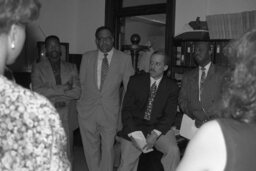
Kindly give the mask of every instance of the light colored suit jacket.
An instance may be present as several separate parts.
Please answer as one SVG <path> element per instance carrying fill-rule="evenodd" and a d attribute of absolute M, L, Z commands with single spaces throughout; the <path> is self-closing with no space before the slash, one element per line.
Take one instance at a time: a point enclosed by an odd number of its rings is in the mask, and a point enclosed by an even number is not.
<path fill-rule="evenodd" d="M 130 77 L 130 76 L 134 74 L 134 71 L 132 66 L 131 57 L 123 52 L 114 49 L 112 58 L 110 64 L 108 73 L 106 77 L 103 85 L 102 90 L 99 90 L 97 86 L 97 64 L 98 52 L 97 50 L 88 52 L 83 55 L 80 67 L 80 79 L 82 91 L 81 97 L 77 104 L 78 113 L 81 118 L 86 119 L 93 115 L 98 111 L 98 107 L 102 107 L 106 120 L 109 124 L 113 124 L 113 126 L 117 126 L 118 115 L 120 106 L 120 86 L 123 81 L 124 89 L 125 91 Z"/>
<path fill-rule="evenodd" d="M 226 69 L 220 66 L 215 65 L 211 63 L 206 79 L 204 83 L 203 89 L 201 97 L 201 101 L 199 101 L 199 68 L 197 68 L 183 75 L 182 84 L 179 97 L 179 103 L 180 107 L 184 113 L 188 114 L 190 117 L 201 120 L 208 120 L 212 117 L 214 117 L 209 112 L 213 105 L 219 101 L 221 97 L 221 89 L 225 79 L 225 73 Z"/>
<path fill-rule="evenodd" d="M 33 66 L 31 75 L 32 89 L 40 94 L 41 94 L 49 99 L 52 102 L 53 106 L 55 102 L 65 102 L 66 106 L 63 110 L 67 111 L 69 114 L 69 116 L 66 116 L 69 121 L 70 129 L 73 130 L 77 128 L 78 127 L 76 106 L 75 104 L 77 99 L 79 99 L 81 91 L 79 78 L 77 69 L 75 64 L 70 63 L 62 61 L 61 62 L 61 80 L 62 84 L 66 84 L 68 82 L 72 82 L 72 89 L 67 91 L 65 91 L 58 85 L 56 85 L 56 83 L 53 71 L 51 67 L 51 65 L 48 59 L 45 59 L 38 63 Z M 59 109 L 58 112 L 62 112 Z"/>
<path fill-rule="evenodd" d="M 81 91 L 78 73 L 76 66 L 74 64 L 62 61 L 61 62 L 61 80 L 62 84 L 66 84 L 68 82 L 72 82 L 72 89 L 64 92 L 56 83 L 53 71 L 51 67 L 51 65 L 48 59 L 46 59 L 34 65 L 32 71 L 31 77 L 32 87 L 33 90 L 43 95 L 49 99 L 52 103 L 59 101 L 65 101 L 77 99 L 80 97 L 80 91 Z"/>

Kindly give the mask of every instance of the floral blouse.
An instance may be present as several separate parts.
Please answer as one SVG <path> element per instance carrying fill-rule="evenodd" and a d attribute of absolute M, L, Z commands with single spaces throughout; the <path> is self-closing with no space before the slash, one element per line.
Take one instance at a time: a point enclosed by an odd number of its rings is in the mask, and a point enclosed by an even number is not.
<path fill-rule="evenodd" d="M 70 166 L 65 149 L 66 145 L 66 137 L 58 114 L 55 109 L 46 98 L 40 95 L 22 87 L 8 80 L 3 76 L 0 75 L 0 170 L 3 171 L 70 171 Z"/>

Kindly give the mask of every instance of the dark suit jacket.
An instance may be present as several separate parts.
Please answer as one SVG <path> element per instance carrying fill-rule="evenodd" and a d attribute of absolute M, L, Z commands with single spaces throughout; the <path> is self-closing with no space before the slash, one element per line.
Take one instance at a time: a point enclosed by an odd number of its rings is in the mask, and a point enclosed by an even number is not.
<path fill-rule="evenodd" d="M 141 130 L 145 136 L 149 133 L 154 129 L 156 129 L 162 132 L 162 134 L 166 134 L 168 130 L 170 130 L 171 126 L 174 124 L 176 113 L 178 98 L 178 88 L 176 82 L 173 80 L 163 77 L 159 85 L 158 86 L 157 93 L 155 97 L 153 102 L 153 106 L 151 114 L 151 119 L 148 121 L 144 119 L 144 116 L 150 92 L 150 75 L 147 73 L 143 73 L 131 77 L 127 87 L 127 91 L 124 98 L 122 110 L 122 117 L 123 129 L 119 134 L 120 136 L 129 140 L 128 135 L 130 132 Z"/>
<path fill-rule="evenodd" d="M 197 68 L 183 75 L 182 84 L 179 97 L 179 104 L 182 111 L 191 117 L 200 121 L 209 120 L 209 118 L 215 117 L 210 113 L 210 112 L 213 106 L 220 100 L 221 96 L 221 89 L 223 85 L 225 79 L 225 75 L 226 69 L 223 67 L 212 64 L 211 64 L 205 81 L 204 82 L 203 90 L 201 98 L 201 103 L 199 100 L 199 85 L 198 87 L 199 81 L 199 68 Z"/>

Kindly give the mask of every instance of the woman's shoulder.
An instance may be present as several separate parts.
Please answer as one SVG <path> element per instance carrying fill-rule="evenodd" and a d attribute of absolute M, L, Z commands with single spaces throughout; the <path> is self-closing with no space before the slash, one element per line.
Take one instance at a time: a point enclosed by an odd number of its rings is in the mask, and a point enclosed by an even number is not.
<path fill-rule="evenodd" d="M 184 171 L 189 168 L 190 171 L 197 170 L 207 170 L 211 171 L 218 170 L 224 170 L 226 162 L 226 158 L 227 154 L 226 153 L 225 140 L 220 126 L 217 120 L 213 120 L 208 122 L 203 125 L 200 128 L 195 135 L 191 140 L 188 145 L 186 150 L 185 155 L 181 163 L 180 169 L 178 171 Z M 215 164 L 218 163 L 218 165 Z"/>

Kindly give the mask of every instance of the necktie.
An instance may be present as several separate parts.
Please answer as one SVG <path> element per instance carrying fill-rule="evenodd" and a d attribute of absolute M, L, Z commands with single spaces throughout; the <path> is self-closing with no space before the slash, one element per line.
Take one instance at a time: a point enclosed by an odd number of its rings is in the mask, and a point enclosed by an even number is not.
<path fill-rule="evenodd" d="M 202 72 L 200 80 L 200 85 L 199 96 L 199 100 L 201 100 L 201 97 L 203 89 L 203 84 L 206 78 L 206 74 L 205 69 L 203 66 L 201 69 Z"/>
<path fill-rule="evenodd" d="M 150 92 L 150 96 L 149 96 L 147 105 L 144 117 L 145 120 L 150 120 L 151 116 L 152 108 L 154 99 L 157 91 L 157 87 L 156 82 L 154 82 L 151 87 Z"/>
<path fill-rule="evenodd" d="M 102 89 L 104 81 L 108 72 L 109 68 L 109 66 L 107 56 L 109 54 L 105 53 L 104 56 L 103 61 L 102 59 L 101 74 L 101 80 L 100 89 Z"/>

